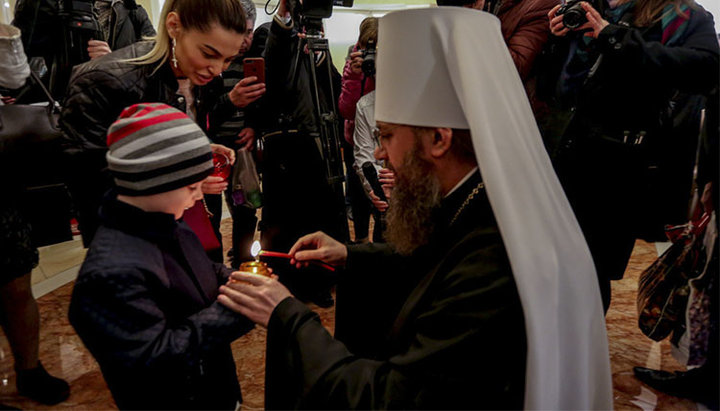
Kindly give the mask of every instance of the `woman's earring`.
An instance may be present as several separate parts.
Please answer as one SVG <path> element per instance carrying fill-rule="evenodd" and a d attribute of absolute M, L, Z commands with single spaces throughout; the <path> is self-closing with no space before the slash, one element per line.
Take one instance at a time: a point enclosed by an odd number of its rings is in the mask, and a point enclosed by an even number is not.
<path fill-rule="evenodd" d="M 175 68 L 178 68 L 178 61 L 175 54 L 176 43 L 176 39 L 174 37 L 172 40 L 172 63 Z"/>

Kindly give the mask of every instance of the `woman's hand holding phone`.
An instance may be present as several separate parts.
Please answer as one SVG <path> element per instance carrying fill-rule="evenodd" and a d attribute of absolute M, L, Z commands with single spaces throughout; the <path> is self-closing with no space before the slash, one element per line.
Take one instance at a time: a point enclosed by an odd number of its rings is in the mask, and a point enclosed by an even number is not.
<path fill-rule="evenodd" d="M 266 91 L 265 83 L 257 83 L 257 77 L 253 76 L 244 78 L 235 85 L 228 95 L 231 102 L 238 108 L 244 108 L 262 96 Z"/>

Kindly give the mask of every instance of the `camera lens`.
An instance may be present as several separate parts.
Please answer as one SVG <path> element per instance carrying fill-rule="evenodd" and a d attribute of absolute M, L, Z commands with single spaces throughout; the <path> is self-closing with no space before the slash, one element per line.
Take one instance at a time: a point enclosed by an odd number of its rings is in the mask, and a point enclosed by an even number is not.
<path fill-rule="evenodd" d="M 570 29 L 575 29 L 581 26 L 587 21 L 584 10 L 582 8 L 570 7 L 563 15 L 563 19 L 562 21 L 564 26 Z"/>
<path fill-rule="evenodd" d="M 362 68 L 363 73 L 367 76 L 374 76 L 375 74 L 375 55 L 374 53 L 372 54 L 368 54 L 364 57 L 361 68 Z"/>

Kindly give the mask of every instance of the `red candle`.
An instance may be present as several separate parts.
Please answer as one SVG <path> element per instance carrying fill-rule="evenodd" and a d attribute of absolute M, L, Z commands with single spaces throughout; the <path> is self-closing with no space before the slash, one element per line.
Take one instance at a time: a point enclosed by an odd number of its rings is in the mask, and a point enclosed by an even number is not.
<path fill-rule="evenodd" d="M 271 251 L 261 250 L 258 255 L 262 257 L 271 257 L 288 259 L 292 259 L 292 256 L 286 253 L 277 252 Z M 316 260 L 312 260 L 308 262 L 310 263 L 319 266 L 325 269 L 333 272 L 335 271 L 335 267 L 321 261 Z"/>
<path fill-rule="evenodd" d="M 281 258 L 289 259 L 293 258 L 289 254 L 285 253 L 262 250 L 259 252 L 259 256 L 263 257 L 274 257 Z"/>

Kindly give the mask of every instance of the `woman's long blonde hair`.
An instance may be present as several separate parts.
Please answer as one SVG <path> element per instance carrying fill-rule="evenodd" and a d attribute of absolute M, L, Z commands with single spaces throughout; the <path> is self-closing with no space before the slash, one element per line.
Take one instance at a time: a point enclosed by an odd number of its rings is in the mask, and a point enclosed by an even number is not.
<path fill-rule="evenodd" d="M 697 5 L 694 0 L 637 0 L 634 15 L 634 25 L 641 27 L 647 27 L 661 20 L 666 13 L 663 13 L 664 8 L 671 3 L 674 7 L 673 11 L 684 18 L 689 18 L 689 13 L 684 12 L 681 8 L 684 4 L 692 9 L 697 9 Z"/>
<path fill-rule="evenodd" d="M 183 29 L 196 29 L 203 32 L 210 30 L 211 26 L 216 23 L 228 30 L 232 30 L 243 35 L 246 30 L 246 15 L 239 0 L 166 0 L 162 12 L 156 36 L 147 38 L 155 43 L 152 49 L 145 55 L 127 60 L 135 64 L 146 65 L 158 64 L 153 71 L 157 71 L 169 58 L 171 50 L 171 39 L 166 26 L 166 18 L 170 12 L 177 12 Z"/>

